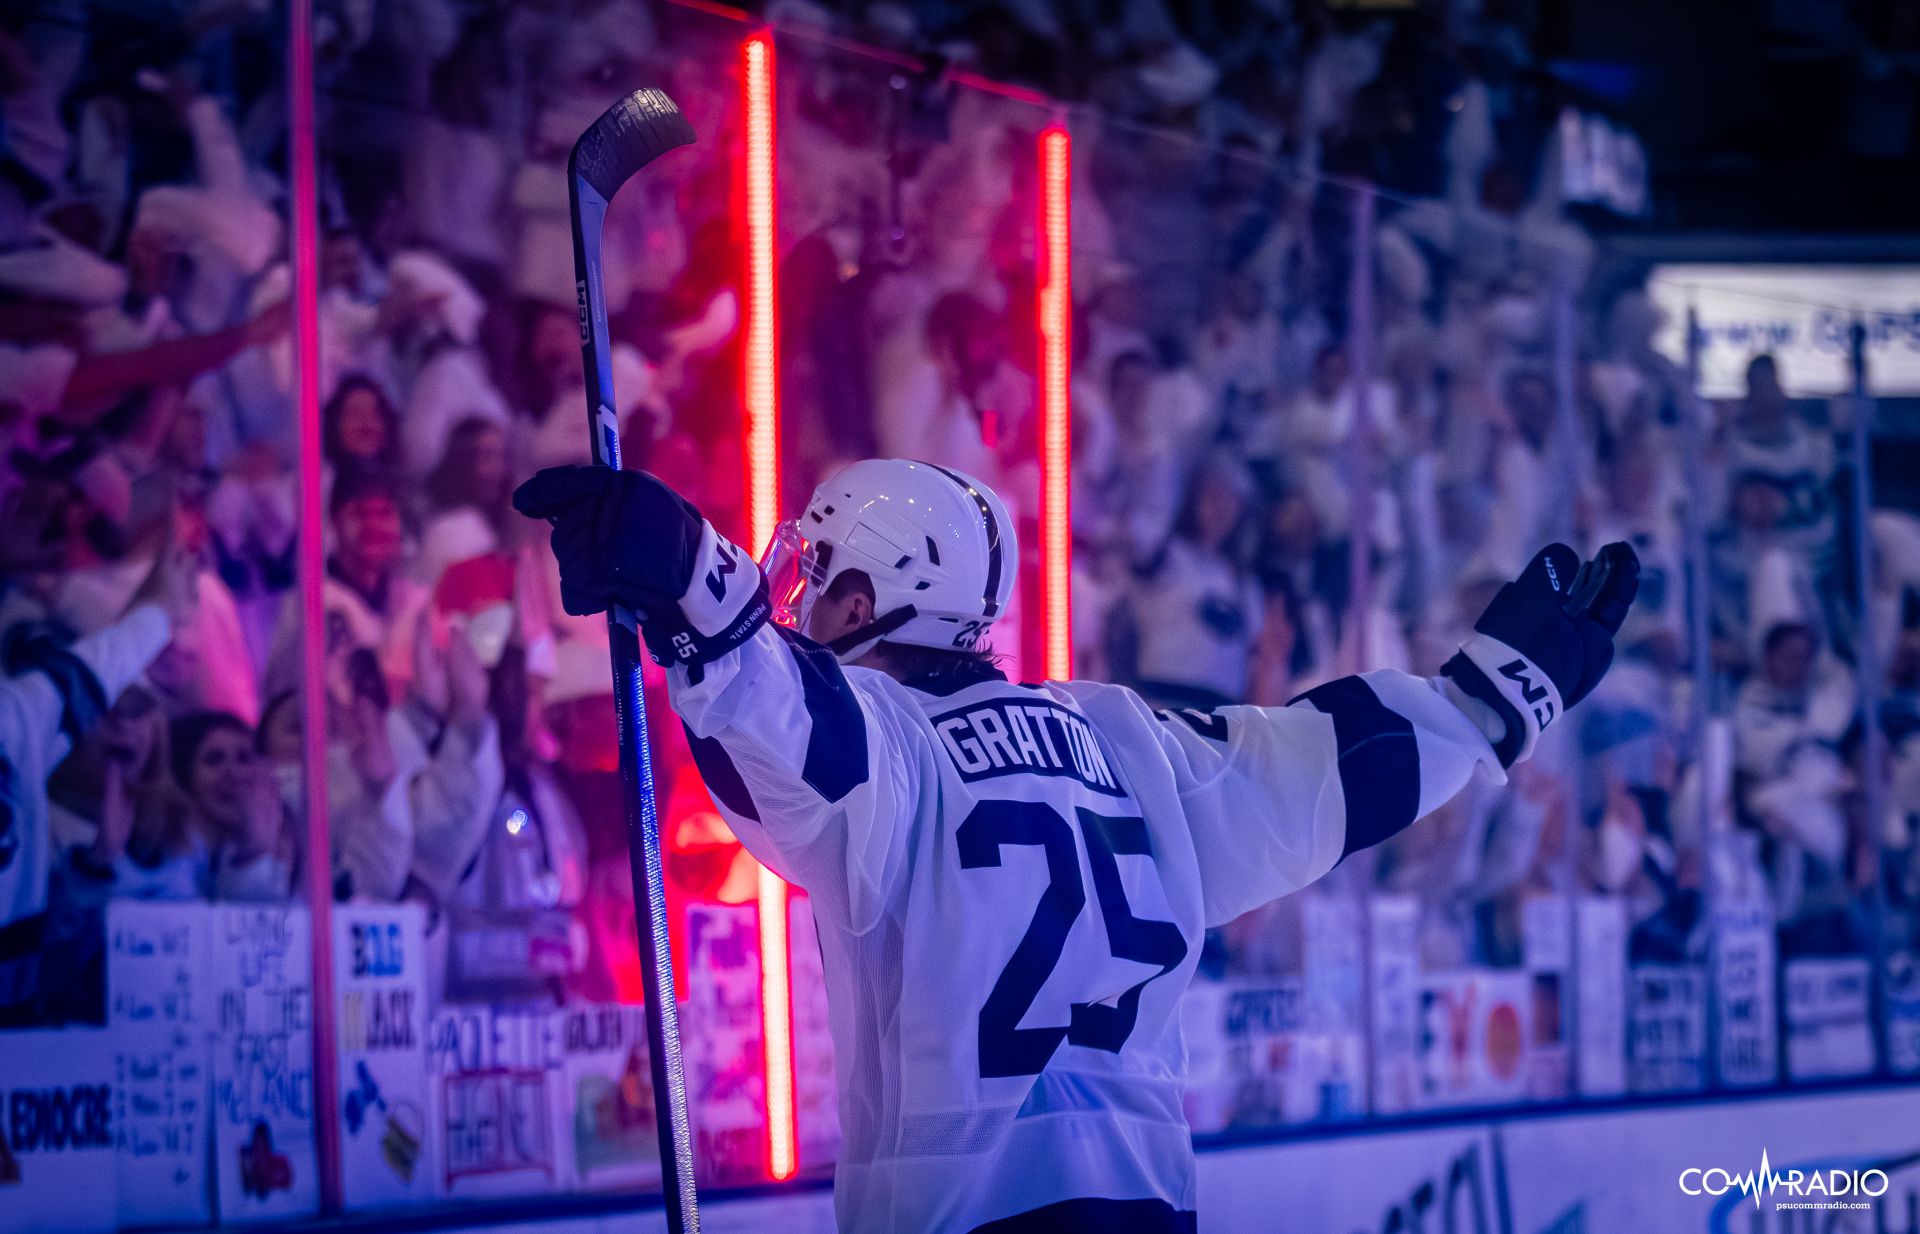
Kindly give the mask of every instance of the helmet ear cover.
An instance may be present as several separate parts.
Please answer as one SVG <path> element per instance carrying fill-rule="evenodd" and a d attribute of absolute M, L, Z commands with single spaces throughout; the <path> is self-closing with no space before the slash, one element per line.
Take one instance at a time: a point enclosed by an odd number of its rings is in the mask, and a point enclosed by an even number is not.
<path fill-rule="evenodd" d="M 843 663 L 858 658 L 887 636 L 918 616 L 913 605 L 905 605 L 825 644 Z"/>

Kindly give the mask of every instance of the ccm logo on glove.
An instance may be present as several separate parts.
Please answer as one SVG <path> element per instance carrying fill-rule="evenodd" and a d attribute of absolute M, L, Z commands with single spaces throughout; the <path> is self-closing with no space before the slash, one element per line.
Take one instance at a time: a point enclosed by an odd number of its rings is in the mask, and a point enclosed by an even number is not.
<path fill-rule="evenodd" d="M 707 576 L 706 584 L 716 602 L 724 602 L 726 595 L 726 579 L 732 576 L 738 568 L 737 552 L 731 544 L 722 540 L 718 546 L 720 560 Z"/>
<path fill-rule="evenodd" d="M 1547 684 L 1536 685 L 1530 673 L 1531 668 L 1523 658 L 1517 657 L 1499 668 L 1499 673 L 1519 686 L 1523 702 L 1532 705 L 1538 728 L 1543 731 L 1552 721 L 1556 714 L 1556 704 L 1550 699 L 1551 689 Z M 1537 706 L 1544 701 L 1545 707 Z"/>

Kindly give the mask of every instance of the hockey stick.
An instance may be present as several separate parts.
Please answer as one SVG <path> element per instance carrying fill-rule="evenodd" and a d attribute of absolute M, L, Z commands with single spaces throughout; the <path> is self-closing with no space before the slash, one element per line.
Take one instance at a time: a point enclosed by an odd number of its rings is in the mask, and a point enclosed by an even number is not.
<path fill-rule="evenodd" d="M 647 738 L 636 618 L 630 611 L 610 611 L 608 622 L 626 820 L 646 1002 L 645 1008 L 668 1234 L 697 1234 L 699 1227 L 690 1125 L 684 1083 L 664 891 L 662 856 Z M 644 88 L 617 102 L 585 131 L 573 147 L 568 164 L 575 268 L 593 458 L 596 464 L 618 469 L 621 463 L 601 265 L 602 228 L 608 204 L 623 184 L 661 154 L 695 140 L 691 127 L 663 92 Z"/>

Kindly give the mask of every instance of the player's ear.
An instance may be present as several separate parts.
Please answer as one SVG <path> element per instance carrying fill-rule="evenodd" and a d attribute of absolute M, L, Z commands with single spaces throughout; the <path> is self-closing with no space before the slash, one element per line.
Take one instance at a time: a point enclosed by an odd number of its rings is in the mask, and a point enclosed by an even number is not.
<path fill-rule="evenodd" d="M 859 569 L 846 569 L 836 576 L 821 598 L 822 604 L 840 606 L 837 630 L 831 606 L 824 612 L 816 607 L 816 618 L 823 618 L 823 634 L 816 637 L 833 638 L 869 624 L 875 616 L 875 595 L 867 575 Z"/>
<path fill-rule="evenodd" d="M 867 625 L 874 620 L 874 607 L 873 596 L 869 590 L 862 588 L 853 591 L 848 598 L 844 629 L 850 631 Z"/>

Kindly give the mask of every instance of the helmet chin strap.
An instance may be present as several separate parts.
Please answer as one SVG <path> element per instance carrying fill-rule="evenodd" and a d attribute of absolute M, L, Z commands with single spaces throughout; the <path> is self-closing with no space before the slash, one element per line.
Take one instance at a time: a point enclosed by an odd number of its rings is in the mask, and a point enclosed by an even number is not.
<path fill-rule="evenodd" d="M 908 604 L 824 644 L 842 664 L 848 663 L 865 653 L 870 647 L 917 616 L 915 606 Z"/>

